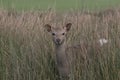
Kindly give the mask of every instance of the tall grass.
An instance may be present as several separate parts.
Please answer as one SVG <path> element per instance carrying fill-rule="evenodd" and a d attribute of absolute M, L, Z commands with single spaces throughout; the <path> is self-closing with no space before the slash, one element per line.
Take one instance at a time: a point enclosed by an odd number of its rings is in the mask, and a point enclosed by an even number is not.
<path fill-rule="evenodd" d="M 78 44 L 82 41 L 84 41 L 89 44 L 92 44 L 83 54 L 78 56 L 75 63 L 73 74 L 71 75 L 71 79 L 74 80 L 120 80 L 120 76 L 119 78 L 120 72 L 120 14 L 119 9 L 115 10 L 107 10 L 100 12 L 91 13 L 79 12 L 70 12 L 62 14 L 57 14 L 56 12 L 52 11 L 40 12 L 42 11 L 30 11 L 22 12 L 10 11 L 0 10 L 0 80 L 57 80 L 59 76 L 58 73 L 57 69 L 55 65 L 55 59 L 54 46 L 51 39 L 51 35 L 44 30 L 44 24 L 49 23 L 53 24 L 53 19 L 59 18 L 59 21 L 55 20 L 56 22 L 63 21 L 63 23 L 72 22 L 73 25 L 71 30 L 68 34 L 67 39 L 68 37 L 67 42 L 69 45 Z M 101 47 L 96 44 L 98 39 L 103 38 L 103 37 L 109 40 L 108 44 Z"/>

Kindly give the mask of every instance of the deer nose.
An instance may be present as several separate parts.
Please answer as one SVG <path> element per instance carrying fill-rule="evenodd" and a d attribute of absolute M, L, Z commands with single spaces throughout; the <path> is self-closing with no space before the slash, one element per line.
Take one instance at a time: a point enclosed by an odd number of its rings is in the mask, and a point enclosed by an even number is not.
<path fill-rule="evenodd" d="M 59 37 L 58 39 L 55 40 L 59 43 L 60 41 Z"/>

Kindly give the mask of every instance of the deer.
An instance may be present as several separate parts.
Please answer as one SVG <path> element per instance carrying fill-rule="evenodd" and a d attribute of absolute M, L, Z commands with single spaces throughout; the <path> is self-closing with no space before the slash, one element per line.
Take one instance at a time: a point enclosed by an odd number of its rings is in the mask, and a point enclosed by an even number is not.
<path fill-rule="evenodd" d="M 78 50 L 79 54 L 81 50 L 82 51 L 83 49 L 83 53 L 85 54 L 82 54 L 83 58 L 87 58 L 86 57 L 85 53 L 87 52 L 84 52 L 84 49 L 87 49 L 88 47 L 88 45 L 83 43 L 84 44 L 77 45 L 70 47 L 67 46 L 66 41 L 66 36 L 69 31 L 70 31 L 72 24 L 73 23 L 68 23 L 64 25 L 63 25 L 60 27 L 54 27 L 49 24 L 45 24 L 44 26 L 46 30 L 50 33 L 51 33 L 53 41 L 53 42 L 55 45 L 56 60 L 56 64 L 61 80 L 63 80 L 63 78 L 68 78 L 70 77 L 71 69 L 71 65 L 73 64 L 75 57 L 76 59 L 76 54 L 70 54 L 72 53 L 76 53 Z M 100 39 L 98 42 L 99 42 L 101 46 L 102 45 L 104 44 L 104 41 Z M 106 44 L 107 42 L 107 41 L 105 42 Z"/>
<path fill-rule="evenodd" d="M 79 46 L 72 47 L 68 47 L 66 44 L 66 36 L 69 30 L 71 29 L 72 23 L 68 23 L 66 24 L 62 27 L 54 27 L 49 24 L 46 24 L 45 27 L 46 28 L 48 32 L 52 34 L 52 38 L 55 45 L 56 60 L 56 64 L 60 77 L 63 78 L 69 78 L 71 71 L 71 65 L 73 61 L 73 56 L 75 55 L 69 54 L 72 52 L 70 51 L 74 49 L 72 48 L 78 48 Z M 60 79 L 62 80 L 64 79 Z"/>

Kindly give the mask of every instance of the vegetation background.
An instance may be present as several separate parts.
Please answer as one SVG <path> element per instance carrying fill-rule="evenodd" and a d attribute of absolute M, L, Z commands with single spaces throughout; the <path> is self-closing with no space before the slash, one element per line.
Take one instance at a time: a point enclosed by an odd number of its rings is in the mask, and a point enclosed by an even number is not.
<path fill-rule="evenodd" d="M 73 67 L 73 72 L 69 79 L 74 80 L 120 80 L 120 24 L 120 10 L 119 6 L 120 4 L 120 0 L 0 0 L 0 56 L 0 80 L 59 80 L 58 72 L 55 65 L 55 59 L 54 46 L 50 34 L 44 29 L 44 25 L 47 23 L 53 24 L 54 18 L 58 24 L 61 20 L 64 23 L 70 22 L 73 24 L 71 30 L 67 36 L 67 45 L 80 44 L 82 40 L 91 45 L 89 50 L 85 49 L 83 54 L 79 54 Z M 101 47 L 97 45 L 97 41 L 102 38 L 106 38 L 109 43 Z M 56 20 L 57 17 L 59 20 Z"/>
<path fill-rule="evenodd" d="M 37 9 L 46 10 L 46 9 L 51 7 L 56 9 L 58 11 L 63 11 L 71 9 L 77 9 L 77 8 L 81 9 L 85 8 L 83 9 L 94 10 L 102 9 L 110 7 L 119 6 L 120 2 L 120 0 L 0 0 L 0 7 L 4 8 L 9 9 L 13 8 L 17 10 L 28 10 L 33 9 L 33 10 Z"/>

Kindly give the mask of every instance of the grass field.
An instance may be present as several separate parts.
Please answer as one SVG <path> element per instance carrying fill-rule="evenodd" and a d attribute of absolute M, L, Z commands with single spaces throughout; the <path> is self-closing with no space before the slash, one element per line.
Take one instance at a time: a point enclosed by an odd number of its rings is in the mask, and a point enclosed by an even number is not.
<path fill-rule="evenodd" d="M 71 76 L 70 75 L 71 80 L 120 80 L 120 76 L 119 78 L 120 72 L 120 14 L 119 10 L 105 10 L 104 12 L 96 13 L 96 15 L 92 14 L 87 14 L 78 12 L 76 16 L 75 12 L 60 14 L 56 17 L 54 11 L 40 12 L 42 11 L 33 11 L 35 12 L 30 11 L 20 12 L 18 13 L 14 11 L 9 11 L 1 10 L 0 13 L 0 80 L 59 80 L 58 77 L 57 69 L 55 65 L 55 59 L 54 46 L 51 39 L 51 35 L 45 30 L 44 26 L 47 22 L 52 24 L 54 18 L 58 18 L 58 16 L 62 16 L 61 17 L 60 21 L 63 21 L 63 23 L 69 22 L 69 21 L 73 24 L 72 28 L 68 34 L 67 39 L 67 43 L 68 45 L 72 45 L 77 42 L 78 45 L 81 41 L 84 41 L 89 44 L 93 44 L 92 45 L 88 47 L 92 48 L 90 50 L 86 49 L 83 55 L 79 55 L 83 52 L 77 52 L 79 53 L 75 63 L 73 66 L 73 72 Z M 105 38 L 110 41 L 109 42 L 108 44 L 101 47 L 96 44 L 96 40 L 98 40 L 101 38 Z"/>
<path fill-rule="evenodd" d="M 17 10 L 25 10 L 36 9 L 40 9 L 44 10 L 48 8 L 56 8 L 57 11 L 60 11 L 74 9 L 83 9 L 96 10 L 103 9 L 109 7 L 116 7 L 120 5 L 120 0 L 0 0 L 0 7 L 2 7 L 8 9 L 13 8 Z"/>
<path fill-rule="evenodd" d="M 61 22 L 65 23 L 70 22 L 72 23 L 72 27 L 67 36 L 67 44 L 70 45 L 79 44 L 83 41 L 88 44 L 89 49 L 83 49 L 83 52 L 75 51 L 78 53 L 78 57 L 74 60 L 76 61 L 73 65 L 72 72 L 69 80 L 120 80 L 120 24 L 120 9 L 118 6 L 120 5 L 120 0 L 42 0 L 0 0 L 0 7 L 3 9 L 0 9 L 0 80 L 59 80 L 59 75 L 55 63 L 56 58 L 55 57 L 54 46 L 51 38 L 51 34 L 50 34 L 45 30 L 44 25 L 48 23 L 52 24 Z M 109 42 L 103 46 L 98 46 L 97 41 L 101 38 L 106 38 Z M 90 10 L 91 12 L 83 11 L 76 11 L 76 9 L 81 9 Z M 55 8 L 57 11 L 51 10 L 46 10 L 49 8 Z M 67 11 L 64 13 L 58 12 L 60 11 Z M 91 10 L 100 10 L 98 11 L 93 12 Z M 117 7 L 113 9 L 109 7 Z M 100 11 L 104 8 L 105 10 Z M 70 9 L 74 9 L 70 11 Z"/>

